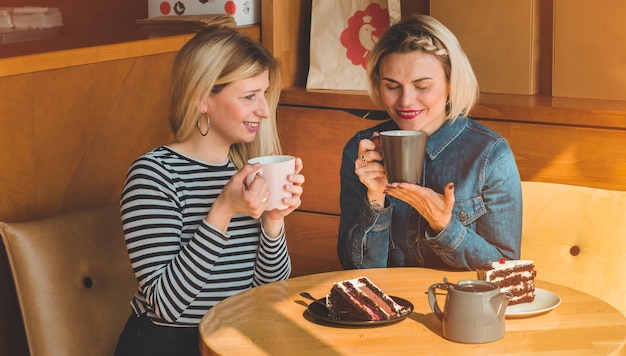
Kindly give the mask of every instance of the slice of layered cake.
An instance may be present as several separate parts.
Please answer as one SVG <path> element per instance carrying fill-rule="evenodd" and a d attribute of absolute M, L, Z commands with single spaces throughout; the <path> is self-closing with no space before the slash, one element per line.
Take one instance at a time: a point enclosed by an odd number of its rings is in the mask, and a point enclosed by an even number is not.
<path fill-rule="evenodd" d="M 532 302 L 535 297 L 535 285 L 534 281 L 536 276 L 536 272 L 534 268 L 534 261 L 530 260 L 505 260 L 503 259 L 498 262 L 491 263 L 491 264 L 480 268 L 476 270 L 478 279 L 492 282 L 500 286 L 501 292 L 505 293 L 509 293 L 512 297 L 509 301 L 508 305 L 513 305 L 523 303 Z"/>
<path fill-rule="evenodd" d="M 331 289 L 326 299 L 329 316 L 335 318 L 361 320 L 388 320 L 407 314 L 409 309 L 397 303 L 388 295 L 373 283 L 369 278 L 363 276 L 357 278 L 336 282 Z"/>

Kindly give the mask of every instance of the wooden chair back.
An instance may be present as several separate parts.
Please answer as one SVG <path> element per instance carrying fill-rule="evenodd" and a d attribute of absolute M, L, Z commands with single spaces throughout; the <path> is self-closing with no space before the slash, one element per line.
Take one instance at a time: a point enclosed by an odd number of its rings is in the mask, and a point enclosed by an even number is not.
<path fill-rule="evenodd" d="M 626 284 L 624 280 L 626 271 L 626 191 L 616 191 L 578 186 L 550 183 L 522 181 L 523 199 L 523 224 L 521 257 L 534 260 L 538 279 L 556 283 L 580 290 L 597 297 L 609 303 L 626 315 Z"/>

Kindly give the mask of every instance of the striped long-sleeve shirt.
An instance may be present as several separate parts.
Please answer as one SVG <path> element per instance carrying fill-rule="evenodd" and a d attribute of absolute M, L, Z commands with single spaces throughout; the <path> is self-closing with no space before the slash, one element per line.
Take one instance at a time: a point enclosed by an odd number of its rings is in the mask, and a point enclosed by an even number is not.
<path fill-rule="evenodd" d="M 234 215 L 225 234 L 206 222 L 205 218 L 213 203 L 236 170 L 230 161 L 222 165 L 211 165 L 193 160 L 177 153 L 167 147 L 160 147 L 137 159 L 130 167 L 121 199 L 122 223 L 129 256 L 138 284 L 138 290 L 130 304 L 137 315 L 145 313 L 157 324 L 170 326 L 191 327 L 197 326 L 205 312 L 225 298 L 258 285 L 288 278 L 291 268 L 284 231 L 275 239 L 270 238 L 264 233 L 259 220 L 243 215 Z"/>

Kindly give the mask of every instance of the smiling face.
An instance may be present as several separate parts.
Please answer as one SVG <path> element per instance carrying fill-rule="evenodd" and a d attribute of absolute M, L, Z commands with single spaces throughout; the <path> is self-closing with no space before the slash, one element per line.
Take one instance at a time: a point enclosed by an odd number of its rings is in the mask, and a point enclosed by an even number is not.
<path fill-rule="evenodd" d="M 407 53 L 391 53 L 380 61 L 380 97 L 385 109 L 402 130 L 421 130 L 431 134 L 441 127 L 446 121 L 446 104 L 449 92 L 449 84 L 442 65 L 434 55 L 420 51 L 415 51 Z"/>
<path fill-rule="evenodd" d="M 263 119 L 267 118 L 271 115 L 269 106 L 265 96 L 269 86 L 269 74 L 267 70 L 252 77 L 235 81 L 229 84 L 216 94 L 211 94 L 206 102 L 206 111 L 211 123 L 209 134 L 214 142 L 219 140 L 224 145 L 229 146 L 236 143 L 248 143 L 253 141 Z"/>

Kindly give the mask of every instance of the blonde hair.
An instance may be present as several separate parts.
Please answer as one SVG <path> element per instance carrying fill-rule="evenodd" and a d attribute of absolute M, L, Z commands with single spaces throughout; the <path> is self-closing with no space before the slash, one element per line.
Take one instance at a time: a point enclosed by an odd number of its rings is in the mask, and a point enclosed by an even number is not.
<path fill-rule="evenodd" d="M 414 15 L 390 27 L 381 37 L 375 45 L 368 60 L 368 67 L 367 72 L 369 80 L 368 93 L 371 99 L 376 105 L 383 107 L 380 96 L 380 64 L 383 58 L 392 53 L 406 53 L 414 51 L 421 51 L 432 54 L 443 66 L 450 89 L 446 110 L 448 120 L 454 120 L 461 115 L 467 115 L 476 103 L 480 94 L 477 80 L 468 58 L 454 34 L 446 27 L 434 18 L 426 15 Z"/>
<path fill-rule="evenodd" d="M 281 89 L 280 69 L 278 61 L 259 43 L 232 28 L 221 26 L 212 26 L 200 32 L 184 45 L 175 58 L 172 74 L 171 101 L 169 119 L 176 141 L 180 142 L 186 140 L 196 128 L 197 122 L 201 114 L 197 104 L 205 101 L 209 95 L 218 93 L 229 84 L 235 81 L 252 77 L 266 70 L 269 72 L 269 87 L 267 98 L 270 110 L 270 117 L 264 120 L 253 142 L 249 143 L 239 143 L 231 145 L 229 156 L 234 165 L 239 169 L 245 165 L 248 159 L 256 156 L 282 153 L 276 126 L 276 111 Z"/>

